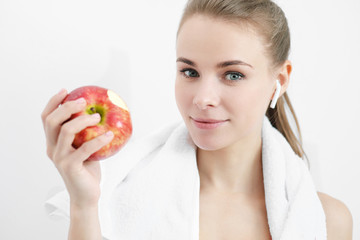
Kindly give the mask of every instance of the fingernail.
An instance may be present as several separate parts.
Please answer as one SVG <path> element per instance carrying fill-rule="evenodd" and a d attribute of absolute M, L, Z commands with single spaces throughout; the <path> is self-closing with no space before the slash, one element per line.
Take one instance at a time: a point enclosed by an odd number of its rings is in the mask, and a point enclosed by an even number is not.
<path fill-rule="evenodd" d="M 92 114 L 91 117 L 94 119 L 99 120 L 100 118 L 100 114 L 98 113 L 94 113 L 96 114 Z"/>
<path fill-rule="evenodd" d="M 62 88 L 58 93 L 58 95 L 61 95 L 65 93 L 66 91 L 66 89 Z"/>
<path fill-rule="evenodd" d="M 83 98 L 80 98 L 76 100 L 76 103 L 79 104 L 83 104 L 87 101 Z"/>
<path fill-rule="evenodd" d="M 109 131 L 105 133 L 105 136 L 110 138 L 111 137 L 113 136 L 113 132 L 111 131 Z"/>

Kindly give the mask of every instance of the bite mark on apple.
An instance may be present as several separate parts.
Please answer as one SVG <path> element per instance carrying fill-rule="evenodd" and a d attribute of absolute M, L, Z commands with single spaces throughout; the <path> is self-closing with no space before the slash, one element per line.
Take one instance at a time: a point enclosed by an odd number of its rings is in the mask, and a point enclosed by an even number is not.
<path fill-rule="evenodd" d="M 121 108 L 126 109 L 124 110 L 129 111 L 124 101 L 114 92 L 110 90 L 109 91 L 108 89 L 107 94 L 111 102 L 115 105 L 116 105 Z"/>

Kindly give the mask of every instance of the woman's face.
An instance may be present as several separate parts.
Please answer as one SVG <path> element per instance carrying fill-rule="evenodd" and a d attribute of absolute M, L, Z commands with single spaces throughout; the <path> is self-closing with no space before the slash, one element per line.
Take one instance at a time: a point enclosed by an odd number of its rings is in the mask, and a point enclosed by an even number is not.
<path fill-rule="evenodd" d="M 175 90 L 177 105 L 194 143 L 200 148 L 206 150 L 217 150 L 235 144 L 239 144 L 261 134 L 262 121 L 275 89 L 275 79 L 269 71 L 269 60 L 264 53 L 264 47 L 259 36 L 248 28 L 199 15 L 194 15 L 183 24 L 177 39 L 177 70 Z"/>

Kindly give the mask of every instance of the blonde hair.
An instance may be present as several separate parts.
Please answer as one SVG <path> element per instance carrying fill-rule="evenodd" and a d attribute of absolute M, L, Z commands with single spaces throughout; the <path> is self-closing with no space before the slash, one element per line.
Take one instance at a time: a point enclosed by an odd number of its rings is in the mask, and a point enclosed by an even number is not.
<path fill-rule="evenodd" d="M 279 67 L 288 59 L 290 48 L 290 34 L 286 17 L 284 13 L 280 7 L 270 0 L 189 0 L 184 10 L 178 29 L 178 33 L 186 20 L 190 17 L 196 14 L 200 14 L 233 23 L 246 24 L 252 27 L 262 37 L 267 55 L 272 62 L 271 70 Z M 287 93 L 285 92 L 278 100 L 275 109 L 268 108 L 266 114 L 272 124 L 286 139 L 291 146 L 293 150 L 299 157 L 308 159 L 304 151 L 302 144 L 302 138 L 299 124 L 295 113 Z M 292 130 L 286 114 L 286 104 L 288 107 L 296 124 L 299 140 Z M 310 165 L 308 160 L 309 168 Z"/>

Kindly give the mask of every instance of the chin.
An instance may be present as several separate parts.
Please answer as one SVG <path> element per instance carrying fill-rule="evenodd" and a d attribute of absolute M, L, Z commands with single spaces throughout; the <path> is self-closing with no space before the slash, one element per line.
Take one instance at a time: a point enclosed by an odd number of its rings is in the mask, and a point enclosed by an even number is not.
<path fill-rule="evenodd" d="M 202 132 L 195 128 L 188 122 L 186 122 L 187 128 L 192 141 L 196 147 L 197 147 L 203 150 L 210 151 L 214 151 L 222 148 L 226 146 L 225 145 L 226 139 L 223 139 L 221 136 L 220 132 L 215 133 L 213 132 L 207 132 L 209 133 Z"/>
<path fill-rule="evenodd" d="M 211 152 L 219 150 L 220 148 L 215 147 L 211 146 L 204 146 L 196 145 L 198 149 L 202 149 L 200 150 Z"/>
<path fill-rule="evenodd" d="M 197 147 L 202 150 L 209 151 L 215 151 L 223 148 L 226 147 L 226 143 L 225 145 L 224 142 L 219 141 L 219 138 L 215 139 L 211 139 L 211 137 L 205 137 L 193 136 L 190 134 L 192 140 L 196 147 Z"/>

